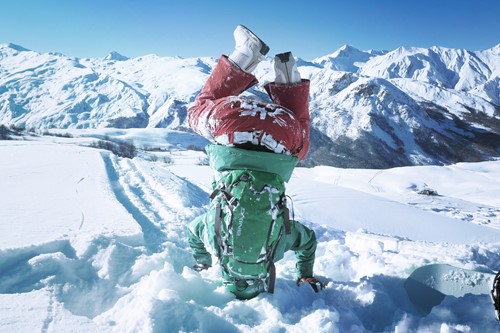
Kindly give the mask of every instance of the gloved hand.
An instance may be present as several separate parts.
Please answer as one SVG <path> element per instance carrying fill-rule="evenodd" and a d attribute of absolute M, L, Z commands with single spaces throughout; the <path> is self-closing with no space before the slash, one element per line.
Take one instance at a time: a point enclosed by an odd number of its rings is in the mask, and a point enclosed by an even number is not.
<path fill-rule="evenodd" d="M 203 270 L 208 270 L 211 266 L 203 264 L 196 263 L 193 267 L 194 270 L 199 272 Z"/>
<path fill-rule="evenodd" d="M 326 285 L 322 282 L 313 277 L 304 277 L 302 278 L 298 278 L 297 281 L 297 286 L 299 286 L 303 283 L 308 283 L 313 289 L 316 293 L 325 288 Z"/>

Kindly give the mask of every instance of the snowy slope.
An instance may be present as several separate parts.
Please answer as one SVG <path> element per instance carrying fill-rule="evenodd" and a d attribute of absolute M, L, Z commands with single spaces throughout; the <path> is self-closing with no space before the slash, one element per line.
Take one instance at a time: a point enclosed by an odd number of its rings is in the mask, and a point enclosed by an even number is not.
<path fill-rule="evenodd" d="M 458 90 L 468 90 L 487 80 L 491 75 L 491 68 L 473 53 L 463 50 L 456 50 L 434 47 L 429 49 L 401 47 L 395 50 L 366 63 L 361 71 L 363 75 L 387 78 L 410 78 L 414 80 L 426 82 L 441 86 Z"/>
<path fill-rule="evenodd" d="M 466 50 L 437 47 L 428 48 L 402 47 L 392 51 L 361 51 L 347 44 L 332 54 L 309 61 L 296 59 L 302 76 L 311 80 L 312 151 L 305 165 L 323 165 L 380 168 L 409 165 L 436 164 L 448 164 L 463 161 L 481 161 L 500 156 L 500 44 L 487 50 L 473 52 Z M 163 57 L 148 55 L 131 59 L 114 52 L 103 58 L 88 59 L 72 58 L 56 53 L 42 54 L 11 44 L 2 44 L 0 48 L 0 124 L 21 126 L 40 129 L 53 128 L 133 128 L 156 127 L 185 130 L 187 126 L 186 112 L 216 63 L 217 58 L 195 58 Z M 268 58 L 255 71 L 260 83 L 273 80 L 272 59 Z M 246 95 L 269 100 L 262 87 L 258 85 L 249 91 Z"/>
<path fill-rule="evenodd" d="M 201 59 L 160 58 L 154 55 L 145 56 L 129 60 L 114 52 L 102 59 L 88 59 L 70 58 L 58 53 L 41 54 L 10 44 L 0 46 L 0 122 L 5 124 L 14 123 L 30 128 L 83 128 L 116 127 L 120 128 L 173 125 L 177 127 L 185 122 L 186 107 L 177 108 L 191 101 L 194 95 L 206 78 L 207 66 Z M 212 67 L 214 60 L 206 59 Z"/>
<path fill-rule="evenodd" d="M 316 59 L 312 62 L 320 67 L 309 65 L 300 68 L 303 75 L 311 79 L 311 111 L 313 127 L 313 148 L 309 158 L 312 164 L 318 163 L 346 167 L 388 167 L 406 165 L 436 164 L 483 160 L 489 156 L 498 156 L 500 137 L 499 105 L 496 101 L 500 95 L 500 88 L 498 84 L 500 57 L 497 47 L 479 52 L 474 52 L 434 47 L 429 49 L 411 48 L 400 48 L 394 51 L 378 54 L 363 52 L 350 47 L 346 47 L 329 57 Z M 348 58 L 354 63 L 345 63 Z"/>
<path fill-rule="evenodd" d="M 329 284 L 323 292 L 315 295 L 308 286 L 297 287 L 294 282 L 295 258 L 290 252 L 277 265 L 278 278 L 275 295 L 263 294 L 250 301 L 238 301 L 221 286 L 217 266 L 200 274 L 190 269 L 193 263 L 185 233 L 185 225 L 206 209 L 211 182 L 211 170 L 200 164 L 200 152 L 184 150 L 195 142 L 195 136 L 161 130 L 126 130 L 72 131 L 73 138 L 40 137 L 22 141 L 0 141 L 0 166 L 0 332 L 269 332 L 273 331 L 328 332 L 491 332 L 498 330 L 489 296 L 467 296 L 460 298 L 447 298 L 426 317 L 410 304 L 403 288 L 403 280 L 415 267 L 427 263 L 439 262 L 487 271 L 500 270 L 500 161 L 458 164 L 445 167 L 431 166 L 398 168 L 381 170 L 339 169 L 325 166 L 308 169 L 298 168 L 286 188 L 293 201 L 294 217 L 315 229 L 319 241 L 314 273 Z M 167 151 L 144 151 L 141 158 L 123 159 L 101 150 L 83 147 L 91 137 L 101 137 L 105 134 L 133 138 L 139 147 L 162 142 Z M 148 154 L 170 154 L 172 164 L 148 161 Z M 418 191 L 427 188 L 437 191 L 439 196 L 419 195 Z"/>
<path fill-rule="evenodd" d="M 2 249 L 6 249 L 51 243 L 62 235 L 71 241 L 76 254 L 82 254 L 88 248 L 88 243 L 97 236 L 108 235 L 120 239 L 130 238 L 129 242 L 142 242 L 142 233 L 136 222 L 124 208 L 116 204 L 106 169 L 111 162 L 109 154 L 103 152 L 102 156 L 86 148 L 77 149 L 73 146 L 59 145 L 41 142 L 17 143 L 19 144 L 1 146 L 2 164 L 6 176 L 2 180 L 3 189 L 1 194 L 2 210 L 0 211 L 1 231 L 3 235 L 10 234 L 9 237 L 2 238 Z M 49 223 L 56 215 L 60 221 L 55 223 Z M 68 246 L 62 242 L 59 246 Z"/>

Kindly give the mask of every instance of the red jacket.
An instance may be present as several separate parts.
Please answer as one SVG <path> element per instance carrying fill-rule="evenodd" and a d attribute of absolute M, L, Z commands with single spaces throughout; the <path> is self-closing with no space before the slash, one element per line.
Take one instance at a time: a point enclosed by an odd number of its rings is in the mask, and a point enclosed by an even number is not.
<path fill-rule="evenodd" d="M 294 155 L 303 160 L 306 156 L 309 149 L 310 116 L 308 107 L 309 89 L 310 82 L 306 80 L 295 84 L 285 84 L 269 83 L 264 86 L 273 103 L 264 103 L 238 96 L 244 91 L 257 83 L 256 78 L 251 74 L 245 72 L 229 61 L 226 56 L 221 56 L 217 65 L 214 69 L 197 98 L 194 105 L 188 110 L 188 118 L 189 124 L 194 131 L 210 140 L 223 145 L 237 145 L 248 144 L 261 145 L 274 152 Z"/>

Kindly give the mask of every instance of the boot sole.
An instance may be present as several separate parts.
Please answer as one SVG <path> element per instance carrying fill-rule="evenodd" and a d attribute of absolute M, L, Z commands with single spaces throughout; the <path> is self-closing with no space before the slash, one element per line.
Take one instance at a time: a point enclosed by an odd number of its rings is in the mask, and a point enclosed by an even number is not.
<path fill-rule="evenodd" d="M 283 63 L 285 63 L 289 61 L 290 60 L 291 52 L 286 52 L 284 53 L 276 54 L 276 57 Z"/>

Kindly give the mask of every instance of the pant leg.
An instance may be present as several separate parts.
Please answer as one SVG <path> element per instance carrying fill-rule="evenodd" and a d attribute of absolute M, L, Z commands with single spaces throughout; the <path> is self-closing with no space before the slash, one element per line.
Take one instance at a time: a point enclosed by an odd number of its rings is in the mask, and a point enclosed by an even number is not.
<path fill-rule="evenodd" d="M 213 118 L 213 114 L 222 108 L 222 105 L 226 104 L 229 97 L 236 96 L 257 83 L 257 79 L 253 75 L 243 71 L 235 65 L 231 63 L 227 56 L 222 55 L 197 97 L 193 106 L 188 109 L 188 122 L 190 126 L 194 131 L 210 140 L 214 139 L 215 124 L 210 124 L 209 119 Z"/>
<path fill-rule="evenodd" d="M 193 256 L 197 263 L 205 265 L 212 266 L 212 258 L 211 254 L 207 250 L 208 244 L 204 244 L 203 240 L 206 239 L 205 234 L 209 234 L 214 233 L 206 230 L 207 226 L 204 221 L 207 217 L 205 214 L 198 217 L 188 225 L 187 231 L 189 244 L 192 250 Z"/>
<path fill-rule="evenodd" d="M 303 139 L 309 135 L 308 126 L 303 127 L 300 121 L 291 110 L 280 105 L 263 103 L 246 98 L 237 96 L 242 92 L 257 83 L 256 78 L 251 74 L 245 72 L 229 61 L 228 57 L 222 56 L 196 99 L 194 104 L 188 111 L 188 121 L 191 128 L 196 132 L 213 142 L 229 146 L 249 143 L 255 146 L 263 146 L 273 152 L 305 156 L 302 151 L 307 152 L 307 146 L 304 151 L 304 142 L 309 143 Z M 274 89 L 278 97 L 281 89 L 279 88 Z M 308 80 L 301 85 L 308 86 Z M 307 108 L 305 114 L 309 115 Z"/>
<path fill-rule="evenodd" d="M 285 84 L 269 83 L 264 86 L 273 102 L 286 108 L 292 111 L 300 123 L 302 130 L 302 140 L 303 142 L 302 147 L 296 155 L 302 160 L 305 158 L 309 149 L 310 125 L 309 102 L 309 95 L 310 81 L 303 79 L 302 82 L 293 84 Z"/>

